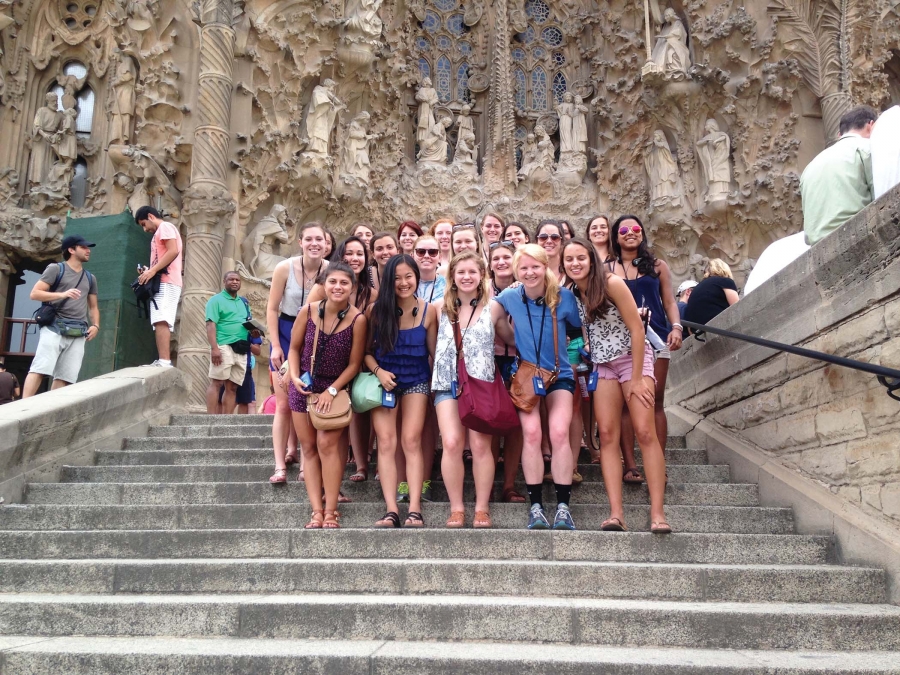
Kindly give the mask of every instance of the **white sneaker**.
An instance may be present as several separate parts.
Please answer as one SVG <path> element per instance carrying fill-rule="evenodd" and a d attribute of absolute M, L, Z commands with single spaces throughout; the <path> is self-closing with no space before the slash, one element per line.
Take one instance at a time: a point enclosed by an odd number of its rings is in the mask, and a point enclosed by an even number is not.
<path fill-rule="evenodd" d="M 169 368 L 173 367 L 171 361 L 165 363 L 158 359 L 148 365 L 154 367 L 160 367 Z"/>

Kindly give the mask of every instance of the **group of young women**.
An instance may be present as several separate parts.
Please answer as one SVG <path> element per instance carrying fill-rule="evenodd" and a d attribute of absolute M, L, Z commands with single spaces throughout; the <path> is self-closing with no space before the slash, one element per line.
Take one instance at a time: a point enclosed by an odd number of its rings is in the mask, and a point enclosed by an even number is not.
<path fill-rule="evenodd" d="M 525 503 L 515 484 L 520 461 L 527 491 L 529 529 L 576 529 L 569 507 L 573 485 L 582 481 L 577 467 L 583 439 L 582 407 L 592 405 L 600 440 L 599 462 L 610 502 L 610 516 L 600 524 L 602 530 L 625 531 L 622 482 L 649 484 L 652 532 L 671 533 L 664 511 L 666 426 L 663 399 L 670 352 L 681 347 L 681 329 L 668 266 L 653 256 L 642 222 L 635 216 L 621 216 L 612 226 L 605 215 L 589 220 L 580 238 L 568 221 L 543 220 L 533 235 L 525 226 L 489 212 L 478 226 L 441 218 L 426 231 L 413 221 L 402 222 L 394 233 L 359 224 L 338 247 L 320 223 L 308 223 L 300 229 L 301 254 L 280 263 L 274 272 L 267 316 L 272 343 L 269 361 L 277 399 L 273 436 L 276 469 L 270 483 L 285 483 L 287 465 L 299 460 L 313 512 L 307 528 L 339 528 L 338 502 L 347 500 L 339 490 L 351 446 L 356 469 L 350 480 L 366 481 L 374 439 L 377 443 L 377 470 L 387 511 L 376 527 L 402 527 L 398 502 L 409 501 L 406 527 L 423 527 L 422 500 L 430 501 L 437 426 L 443 439 L 440 471 L 450 502 L 449 528 L 465 527 L 464 488 L 465 465 L 470 461 L 475 487 L 474 528 L 491 528 L 490 502 L 496 473 L 502 464 L 502 501 Z M 491 383 L 498 372 L 517 405 L 520 425 L 501 438 L 464 427 L 458 406 L 459 349 L 469 378 Z M 383 404 L 352 416 L 349 426 L 316 429 L 310 415 L 325 417 L 361 371 L 373 374 L 384 393 Z M 553 481 L 557 505 L 550 521 L 543 505 L 543 483 Z M 633 451 L 635 437 L 641 449 L 645 477 L 638 470 Z"/>

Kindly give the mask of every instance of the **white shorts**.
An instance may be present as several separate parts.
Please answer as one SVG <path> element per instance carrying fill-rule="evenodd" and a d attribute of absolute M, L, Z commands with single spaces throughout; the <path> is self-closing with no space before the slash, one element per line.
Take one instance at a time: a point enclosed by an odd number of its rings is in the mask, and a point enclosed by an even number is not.
<path fill-rule="evenodd" d="M 218 345 L 222 358 L 222 363 L 219 365 L 214 365 L 210 361 L 209 375 L 210 379 L 220 381 L 226 381 L 230 380 L 240 386 L 244 380 L 247 368 L 247 363 L 248 359 L 246 354 L 242 355 L 236 354 L 230 346 L 226 345 Z"/>
<path fill-rule="evenodd" d="M 64 337 L 46 327 L 41 327 L 39 334 L 39 342 L 29 372 L 50 376 L 55 380 L 60 380 L 70 384 L 77 382 L 83 359 L 86 339 L 82 337 Z"/>
<path fill-rule="evenodd" d="M 174 331 L 174 327 L 179 300 L 183 287 L 168 283 L 160 283 L 160 290 L 149 304 L 150 310 L 150 320 L 155 329 L 155 324 L 163 322 L 167 323 L 170 331 Z"/>

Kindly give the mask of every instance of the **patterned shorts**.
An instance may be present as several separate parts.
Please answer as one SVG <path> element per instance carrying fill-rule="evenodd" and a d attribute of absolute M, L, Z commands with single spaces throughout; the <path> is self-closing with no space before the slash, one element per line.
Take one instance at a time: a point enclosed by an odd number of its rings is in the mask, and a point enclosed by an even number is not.
<path fill-rule="evenodd" d="M 395 393 L 398 398 L 410 394 L 419 394 L 430 395 L 431 391 L 430 382 L 426 381 L 418 384 L 413 385 L 405 389 L 399 389 L 395 390 Z"/>

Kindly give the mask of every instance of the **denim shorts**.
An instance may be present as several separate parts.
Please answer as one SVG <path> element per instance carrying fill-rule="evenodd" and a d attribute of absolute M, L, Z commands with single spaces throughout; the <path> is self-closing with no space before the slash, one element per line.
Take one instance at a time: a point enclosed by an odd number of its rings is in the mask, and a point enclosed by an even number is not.
<path fill-rule="evenodd" d="M 576 387 L 575 380 L 571 378 L 560 378 L 550 386 L 547 389 L 547 395 L 559 390 L 564 390 L 574 394 Z"/>
<path fill-rule="evenodd" d="M 455 400 L 455 398 L 450 391 L 443 390 L 445 391 L 434 391 L 434 405 L 436 406 L 440 403 L 449 400 Z"/>

